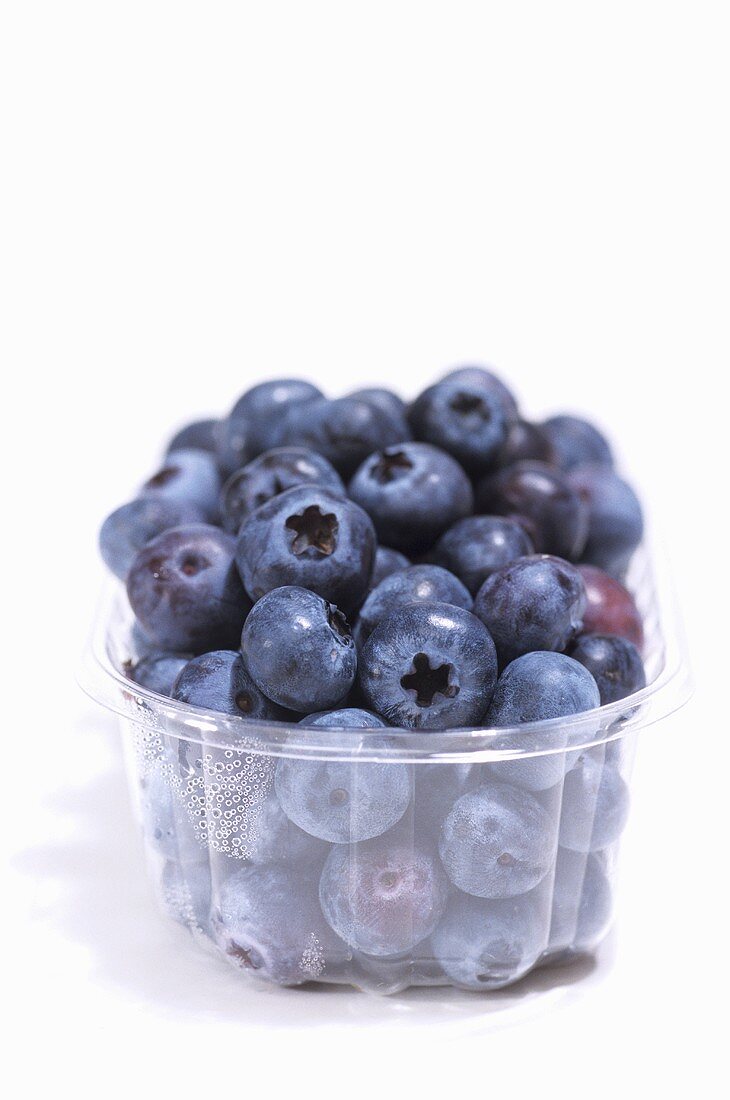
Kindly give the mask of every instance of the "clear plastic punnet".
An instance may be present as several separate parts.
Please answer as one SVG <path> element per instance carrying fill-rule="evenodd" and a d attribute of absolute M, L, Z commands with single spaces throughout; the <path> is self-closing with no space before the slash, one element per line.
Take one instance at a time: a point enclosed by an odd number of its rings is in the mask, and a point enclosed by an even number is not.
<path fill-rule="evenodd" d="M 392 993 L 413 985 L 449 985 L 485 992 L 510 985 L 538 966 L 559 964 L 596 948 L 611 926 L 620 837 L 630 809 L 630 775 L 638 734 L 682 706 L 691 693 L 689 670 L 671 591 L 644 549 L 635 555 L 627 582 L 643 617 L 647 687 L 628 698 L 579 715 L 506 729 L 463 729 L 427 732 L 402 729 L 342 730 L 262 722 L 212 713 L 155 694 L 132 683 L 125 673 L 137 656 L 133 617 L 121 584 L 109 589 L 82 666 L 81 687 L 121 719 L 130 784 L 153 882 L 164 910 L 246 976 L 286 986 L 312 982 L 349 984 L 367 990 Z"/>

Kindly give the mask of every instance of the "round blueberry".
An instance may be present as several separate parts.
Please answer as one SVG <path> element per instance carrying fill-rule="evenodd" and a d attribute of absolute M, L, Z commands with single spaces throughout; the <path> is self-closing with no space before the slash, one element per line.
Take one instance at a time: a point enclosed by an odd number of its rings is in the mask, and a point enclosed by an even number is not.
<path fill-rule="evenodd" d="M 477 593 L 482 584 L 492 573 L 520 557 L 533 554 L 534 548 L 522 525 L 513 519 L 490 516 L 469 516 L 457 522 L 440 538 L 433 551 L 434 560 L 459 577 L 473 595 Z"/>
<path fill-rule="evenodd" d="M 198 505 L 184 501 L 169 500 L 156 497 L 147 497 L 132 501 L 118 508 L 105 519 L 99 534 L 99 549 L 105 564 L 121 580 L 125 581 L 134 559 L 141 548 L 160 533 L 173 527 L 204 522 L 205 518 L 203 511 Z"/>
<path fill-rule="evenodd" d="M 372 517 L 380 541 L 391 547 L 408 552 L 426 551 L 441 534 L 457 520 L 470 514 L 473 504 L 473 491 L 467 475 L 458 463 L 443 451 L 426 443 L 405 443 L 370 455 L 358 470 L 349 486 L 349 494 Z"/>
<path fill-rule="evenodd" d="M 456 577 L 445 569 L 434 565 L 415 565 L 386 577 L 368 596 L 359 614 L 356 629 L 356 637 L 360 646 L 364 643 L 378 624 L 398 609 L 409 604 L 442 602 L 471 611 L 473 601 L 468 591 Z"/>
<path fill-rule="evenodd" d="M 205 653 L 190 661 L 180 673 L 174 685 L 173 698 L 188 704 L 234 716 L 258 719 L 277 719 L 282 717 L 280 710 L 259 690 L 246 669 L 239 652 L 220 650 Z"/>
<path fill-rule="evenodd" d="M 343 477 L 349 478 L 370 453 L 400 441 L 400 427 L 372 402 L 350 397 L 333 400 L 321 398 L 290 408 L 277 429 L 277 446 L 307 446 L 325 456 Z"/>
<path fill-rule="evenodd" d="M 145 688 L 158 694 L 170 697 L 177 677 L 189 661 L 189 657 L 171 653 L 161 653 L 157 652 L 142 658 L 132 667 L 129 673 L 129 678 L 134 682 Z"/>
<path fill-rule="evenodd" d="M 303 448 L 281 448 L 267 451 L 234 473 L 226 482 L 221 493 L 220 509 L 224 528 L 233 533 L 237 533 L 244 518 L 263 504 L 285 491 L 294 487 L 307 484 L 316 484 L 344 494 L 344 486 L 338 474 L 323 456 Z"/>
<path fill-rule="evenodd" d="M 526 421 L 518 420 L 509 428 L 506 439 L 497 456 L 496 463 L 497 468 L 501 469 L 510 466 L 519 461 L 537 461 L 551 465 L 556 465 L 556 456 L 552 445 L 545 431 L 538 425 Z"/>
<path fill-rule="evenodd" d="M 554 450 L 557 464 L 564 470 L 570 470 L 586 464 L 598 464 L 612 468 L 613 458 L 610 447 L 606 439 L 596 427 L 584 419 L 569 415 L 559 415 L 546 420 L 541 427 L 547 436 Z"/>
<path fill-rule="evenodd" d="M 179 430 L 171 439 L 166 450 L 167 454 L 180 450 L 194 449 L 202 450 L 215 455 L 217 451 L 217 436 L 219 421 L 214 419 L 206 419 L 189 423 Z"/>
<path fill-rule="evenodd" d="M 216 458 L 219 470 L 224 478 L 231 476 L 234 472 L 249 462 L 254 455 L 255 451 L 251 439 L 251 429 L 249 423 L 244 419 L 233 417 L 229 417 L 220 421 L 215 429 L 216 449 Z"/>
<path fill-rule="evenodd" d="M 479 366 L 464 366 L 450 371 L 442 378 L 442 382 L 453 382 L 480 387 L 486 390 L 500 401 L 508 423 L 512 423 L 518 419 L 518 412 L 517 403 L 514 396 L 508 388 L 494 372 Z"/>
<path fill-rule="evenodd" d="M 407 569 L 411 565 L 411 561 L 403 554 L 387 547 L 378 546 L 376 551 L 374 565 L 370 582 L 370 592 L 383 580 L 394 573 Z"/>
<path fill-rule="evenodd" d="M 301 406 L 314 399 L 322 397 L 321 391 L 311 383 L 298 379 L 275 379 L 255 386 L 246 391 L 238 400 L 231 411 L 230 418 L 246 425 L 247 431 L 248 447 L 252 457 L 276 446 L 276 436 L 282 418 L 292 406 Z"/>
<path fill-rule="evenodd" d="M 568 475 L 571 486 L 586 505 L 589 512 L 588 538 L 582 553 L 582 560 L 619 577 L 625 572 L 634 551 L 640 543 L 643 535 L 643 518 L 641 506 L 632 488 L 611 469 L 596 465 L 577 468 Z"/>
<path fill-rule="evenodd" d="M 571 658 L 559 653 L 533 652 L 522 656 L 508 664 L 498 680 L 486 719 L 489 725 L 496 728 L 519 726 L 526 723 L 558 718 L 594 709 L 601 704 L 597 685 L 588 671 Z M 519 739 L 519 750 L 529 755 L 516 759 L 504 759 L 492 765 L 490 770 L 497 778 L 533 791 L 546 790 L 562 780 L 566 765 L 566 757 L 563 751 L 567 743 L 567 732 L 561 728 L 553 731 L 550 742 L 539 732 L 522 732 Z M 516 747 L 513 736 L 507 735 L 503 740 L 496 736 L 492 745 L 495 749 Z M 543 752 L 550 747 L 553 752 Z"/>
<path fill-rule="evenodd" d="M 368 402 L 378 408 L 397 428 L 399 441 L 404 441 L 410 439 L 410 431 L 406 416 L 406 405 L 400 397 L 391 391 L 383 388 L 366 388 L 355 391 L 347 396 L 355 399 Z"/>
<path fill-rule="evenodd" d="M 532 794 L 503 783 L 494 783 L 478 787 L 459 798 L 444 821 L 439 844 L 441 860 L 448 876 L 455 886 L 466 893 L 485 898 L 509 898 L 529 892 L 543 879 L 552 866 L 556 841 L 555 829 L 550 815 Z"/>
<path fill-rule="evenodd" d="M 283 864 L 302 869 L 318 864 L 316 873 L 318 874 L 329 849 L 327 843 L 300 829 L 284 812 L 275 793 L 272 789 L 264 798 L 256 803 L 247 814 L 246 840 L 241 849 L 246 858 L 255 864 L 274 863 Z"/>
<path fill-rule="evenodd" d="M 307 727 L 345 729 L 361 729 L 384 728 L 388 726 L 378 714 L 359 708 L 343 708 L 341 709 L 311 714 L 300 720 L 299 724 Z"/>
<path fill-rule="evenodd" d="M 474 612 L 485 624 L 493 637 L 502 666 L 523 653 L 539 650 L 563 651 L 581 630 L 585 599 L 585 588 L 578 570 L 567 562 L 549 555 L 533 555 L 518 559 L 492 573 L 478 591 L 474 604 Z"/>
<path fill-rule="evenodd" d="M 526 530 L 536 550 L 541 553 L 548 553 L 571 560 L 579 557 L 586 543 L 589 522 L 588 507 L 569 482 L 567 475 L 541 462 L 518 462 L 483 480 L 477 488 L 477 505 L 480 512 L 508 516 L 518 520 Z"/>
<path fill-rule="evenodd" d="M 610 634 L 626 638 L 641 651 L 644 642 L 642 618 L 631 594 L 621 583 L 603 570 L 591 565 L 579 565 L 578 570 L 583 578 L 586 589 L 587 602 L 583 618 L 583 630 L 587 633 Z"/>
<path fill-rule="evenodd" d="M 481 385 L 452 379 L 430 387 L 421 394 L 409 409 L 409 422 L 416 438 L 436 445 L 453 456 L 472 474 L 483 474 L 494 467 L 497 456 L 507 437 L 508 423 L 500 397 Z"/>
<path fill-rule="evenodd" d="M 141 486 L 140 497 L 145 497 L 196 505 L 207 519 L 216 519 L 221 482 L 219 473 L 213 456 L 203 451 L 195 449 L 175 450 L 167 455 L 164 466 Z"/>
<path fill-rule="evenodd" d="M 220 887 L 218 904 L 213 916 L 213 927 L 216 939 L 230 962 L 256 976 L 281 985 L 296 985 L 313 980 L 326 980 L 329 968 L 342 964 L 349 954 L 323 918 L 316 895 L 316 886 L 309 871 L 273 864 L 242 866 L 227 878 Z"/>
<path fill-rule="evenodd" d="M 570 655 L 587 669 L 592 675 L 598 686 L 602 706 L 623 699 L 646 686 L 646 676 L 642 660 L 635 646 L 627 640 L 614 635 L 582 634 L 570 650 Z"/>
<path fill-rule="evenodd" d="M 275 781 L 276 793 L 283 810 L 292 821 L 310 835 L 338 844 L 362 841 L 381 835 L 402 818 L 411 800 L 412 786 L 408 765 L 393 763 L 307 760 L 283 757 L 277 763 Z M 387 749 L 388 743 L 375 738 L 368 741 L 369 747 Z"/>
<path fill-rule="evenodd" d="M 304 714 L 333 707 L 345 698 L 354 682 L 357 668 L 357 653 L 347 622 L 336 607 L 309 590 L 294 586 L 286 586 L 270 591 L 253 606 L 244 626 L 241 647 L 246 666 L 255 683 L 266 696 L 282 706 Z"/>
<path fill-rule="evenodd" d="M 604 752 L 595 750 L 589 750 L 581 754 L 578 760 L 565 777 L 560 825 L 560 845 L 573 851 L 580 852 L 598 851 L 615 842 L 621 834 L 626 823 L 629 807 L 628 788 L 616 766 L 604 762 Z"/>
<path fill-rule="evenodd" d="M 548 922 L 540 899 L 533 893 L 506 899 L 487 899 L 459 893 L 451 898 L 443 917 L 431 938 L 434 955 L 452 982 L 463 988 L 475 990 L 495 990 L 514 982 L 530 970 L 547 944 Z"/>
<path fill-rule="evenodd" d="M 378 957 L 397 955 L 412 949 L 434 930 L 445 908 L 449 887 L 438 860 L 411 844 L 398 844 L 387 838 L 379 838 L 351 847 L 337 846 L 332 849 L 323 869 L 319 889 L 320 902 L 325 918 L 337 934 L 350 946 L 369 955 Z"/>
<path fill-rule="evenodd" d="M 362 651 L 360 661 L 360 687 L 366 703 L 393 725 L 407 728 L 438 729 L 473 725 L 480 721 L 489 703 L 496 680 L 497 663 L 494 645 L 486 627 L 469 612 L 448 603 L 407 605 L 386 618 L 375 628 Z"/>
<path fill-rule="evenodd" d="M 161 648 L 172 651 L 198 653 L 237 645 L 250 602 L 244 592 L 233 558 L 236 543 L 231 536 L 214 527 L 205 525 L 191 525 L 171 528 L 147 543 L 137 555 L 127 577 L 127 592 L 132 609 L 147 635 Z"/>
<path fill-rule="evenodd" d="M 237 564 L 246 589 L 254 601 L 273 589 L 287 585 L 296 585 L 310 589 L 348 613 L 359 605 L 370 583 L 376 544 L 375 533 L 370 518 L 357 504 L 326 488 L 306 485 L 290 489 L 267 502 L 246 517 L 239 532 L 236 555 Z"/>

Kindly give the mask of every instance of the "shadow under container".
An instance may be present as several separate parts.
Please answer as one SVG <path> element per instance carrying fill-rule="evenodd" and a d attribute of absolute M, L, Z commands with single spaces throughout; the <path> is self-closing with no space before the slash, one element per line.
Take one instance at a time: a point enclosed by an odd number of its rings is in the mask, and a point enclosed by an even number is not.
<path fill-rule="evenodd" d="M 285 986 L 314 982 L 348 984 L 371 991 L 396 992 L 413 985 L 449 985 L 486 992 L 508 986 L 538 966 L 562 963 L 597 947 L 612 923 L 619 841 L 629 813 L 629 781 L 638 732 L 678 709 L 689 698 L 689 676 L 671 599 L 658 600 L 644 556 L 637 556 L 629 582 L 644 620 L 647 687 L 631 697 L 581 715 L 499 730 L 340 730 L 257 722 L 203 711 L 148 692 L 124 677 L 125 662 L 135 659 L 133 619 L 121 588 L 111 595 L 82 669 L 83 687 L 121 718 L 131 790 L 157 895 L 166 913 L 245 975 Z"/>

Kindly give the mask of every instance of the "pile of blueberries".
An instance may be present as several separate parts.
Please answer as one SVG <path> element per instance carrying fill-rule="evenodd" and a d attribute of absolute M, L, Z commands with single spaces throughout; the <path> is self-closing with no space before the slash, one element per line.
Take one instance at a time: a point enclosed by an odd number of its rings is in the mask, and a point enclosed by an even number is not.
<path fill-rule="evenodd" d="M 610 446 L 593 424 L 564 414 L 538 424 L 522 419 L 511 391 L 489 370 L 468 366 L 451 372 L 408 405 L 387 389 L 369 389 L 331 400 L 303 380 L 274 380 L 248 389 L 225 419 L 193 422 L 172 438 L 162 467 L 100 529 L 100 551 L 109 568 L 124 582 L 135 620 L 129 678 L 150 691 L 198 708 L 246 719 L 334 729 L 387 755 L 391 726 L 429 733 L 460 728 L 511 728 L 503 743 L 516 747 L 514 726 L 574 715 L 626 698 L 644 686 L 642 618 L 622 581 L 643 529 L 641 507 L 631 487 L 616 473 Z M 388 987 L 443 980 L 471 989 L 494 989 L 514 981 L 537 963 L 594 945 L 609 917 L 611 850 L 626 820 L 627 794 L 616 744 L 575 750 L 557 731 L 553 752 L 481 764 L 358 762 L 279 756 L 271 789 L 261 804 L 256 839 L 211 889 L 210 866 L 187 846 L 185 824 L 168 788 L 148 777 L 143 794 L 149 836 L 165 858 L 169 895 L 184 894 L 197 926 L 206 926 L 233 962 L 284 985 L 315 979 Z M 529 754 L 538 734 L 529 727 L 517 746 Z"/>

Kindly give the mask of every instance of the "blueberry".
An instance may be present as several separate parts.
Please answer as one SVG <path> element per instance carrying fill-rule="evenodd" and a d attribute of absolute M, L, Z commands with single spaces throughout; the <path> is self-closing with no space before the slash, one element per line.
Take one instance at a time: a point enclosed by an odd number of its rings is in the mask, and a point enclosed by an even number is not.
<path fill-rule="evenodd" d="M 460 384 L 464 383 L 480 387 L 499 399 L 508 423 L 512 423 L 518 419 L 518 410 L 516 401 L 513 395 L 506 385 L 491 371 L 479 366 L 465 366 L 451 371 L 442 378 L 442 382 L 455 382 Z"/>
<path fill-rule="evenodd" d="M 496 464 L 498 468 L 505 468 L 519 461 L 537 461 L 551 465 L 557 465 L 556 453 L 550 440 L 543 427 L 523 420 L 519 420 L 512 424 L 508 431 L 505 441 L 497 456 Z"/>
<path fill-rule="evenodd" d="M 370 592 L 385 578 L 399 571 L 406 569 L 411 565 L 411 561 L 403 554 L 387 547 L 378 546 L 376 551 L 373 569 L 370 582 Z"/>
<path fill-rule="evenodd" d="M 320 398 L 291 408 L 282 420 L 276 435 L 277 446 L 305 446 L 323 454 L 332 464 L 342 477 L 349 478 L 368 455 L 377 450 L 400 442 L 401 427 L 372 402 L 350 397 L 335 400 Z"/>
<path fill-rule="evenodd" d="M 470 514 L 473 504 L 473 491 L 466 473 L 453 458 L 437 448 L 425 443 L 405 443 L 370 455 L 358 470 L 349 486 L 350 495 L 372 517 L 380 541 L 396 549 L 408 552 L 421 552 L 427 550 L 441 534 L 457 520 Z"/>
<path fill-rule="evenodd" d="M 518 520 L 524 527 L 537 551 L 573 560 L 579 557 L 584 548 L 588 534 L 589 515 L 587 506 L 570 483 L 567 475 L 541 462 L 527 461 L 516 463 L 481 481 L 477 488 L 477 507 L 480 512 L 507 516 Z"/>
<path fill-rule="evenodd" d="M 453 896 L 440 923 L 430 939 L 433 951 L 442 968 L 454 984 L 471 990 L 495 990 L 514 982 L 530 970 L 547 944 L 548 924 L 540 899 L 533 893 L 511 898 L 497 900 L 471 896 L 460 893 Z"/>
<path fill-rule="evenodd" d="M 409 409 L 409 420 L 415 438 L 434 444 L 454 456 L 472 475 L 482 474 L 494 467 L 499 452 L 507 439 L 508 422 L 500 397 L 481 385 L 452 379 L 430 387 L 421 394 Z"/>
<path fill-rule="evenodd" d="M 192 861 L 179 862 L 174 860 L 167 860 L 162 870 L 161 889 L 163 906 L 171 918 L 188 927 L 207 930 L 209 923 L 211 900 L 211 877 L 209 860 L 205 858 Z"/>
<path fill-rule="evenodd" d="M 526 654 L 509 663 L 498 680 L 486 719 L 487 724 L 496 728 L 519 726 L 526 723 L 558 718 L 594 709 L 600 704 L 598 688 L 590 673 L 576 661 L 562 654 L 541 651 Z M 545 790 L 562 780 L 566 764 L 565 756 L 560 750 L 514 760 L 504 759 L 490 767 L 498 778 L 533 791 Z M 567 743 L 567 732 L 560 729 L 553 731 L 551 742 L 546 743 L 545 734 L 524 731 L 518 740 L 521 751 L 528 753 L 549 748 L 561 750 Z M 508 735 L 503 740 L 495 736 L 493 748 L 515 748 L 514 736 Z"/>
<path fill-rule="evenodd" d="M 357 623 L 356 636 L 359 644 L 363 644 L 381 621 L 402 607 L 410 604 L 440 602 L 471 610 L 473 601 L 468 591 L 456 577 L 445 569 L 434 565 L 415 565 L 387 577 L 370 593 L 360 611 Z"/>
<path fill-rule="evenodd" d="M 415 837 L 421 844 L 437 842 L 441 828 L 445 819 L 456 801 L 469 790 L 478 785 L 480 770 L 478 765 L 452 763 L 440 764 L 429 762 L 417 766 L 414 770 L 413 827 Z"/>
<path fill-rule="evenodd" d="M 318 864 L 317 875 L 329 850 L 327 843 L 307 833 L 291 821 L 284 812 L 275 793 L 272 789 L 261 801 L 256 803 L 247 816 L 248 824 L 246 843 L 241 847 L 247 859 L 256 864 L 272 863 L 287 864 L 293 867 L 303 869 Z"/>
<path fill-rule="evenodd" d="M 129 677 L 132 681 L 149 690 L 168 697 L 172 696 L 173 687 L 178 676 L 188 663 L 189 657 L 171 653 L 163 653 L 157 652 L 142 658 L 132 667 L 129 673 Z"/>
<path fill-rule="evenodd" d="M 347 762 L 309 760 L 281 757 L 277 764 L 275 780 L 276 793 L 283 810 L 292 821 L 310 835 L 339 844 L 366 840 L 382 834 L 402 818 L 411 800 L 412 786 L 408 765 L 370 761 Z M 388 747 L 387 741 L 371 737 L 368 741 L 369 748 Z"/>
<path fill-rule="evenodd" d="M 597 942 L 610 920 L 612 901 L 611 887 L 606 871 L 606 861 L 603 853 L 581 854 L 559 847 L 557 857 L 553 887 L 553 896 L 549 946 L 551 950 L 569 947 L 579 950 L 592 946 Z"/>
<path fill-rule="evenodd" d="M 589 750 L 582 753 L 574 767 L 565 776 L 560 827 L 560 845 L 573 851 L 582 852 L 597 851 L 606 847 L 618 839 L 626 823 L 629 806 L 628 788 L 619 771 L 614 765 L 604 762 L 603 745 L 596 750 Z"/>
<path fill-rule="evenodd" d="M 470 516 L 458 521 L 440 538 L 433 551 L 434 560 L 459 577 L 473 595 L 477 593 L 482 584 L 492 573 L 516 559 L 534 553 L 532 543 L 521 524 L 510 518 L 487 516 Z"/>
<path fill-rule="evenodd" d="M 296 985 L 313 980 L 327 980 L 329 969 L 342 964 L 349 954 L 322 917 L 310 871 L 273 864 L 242 866 L 222 883 L 212 925 L 217 941 L 232 964 L 279 985 Z"/>
<path fill-rule="evenodd" d="M 189 423 L 179 430 L 172 438 L 167 446 L 166 453 L 169 454 L 174 451 L 191 449 L 202 450 L 215 455 L 217 451 L 217 436 L 219 421 L 214 419 L 206 419 Z"/>
<path fill-rule="evenodd" d="M 485 624 L 493 637 L 502 666 L 524 653 L 537 650 L 560 651 L 565 649 L 581 629 L 585 598 L 585 588 L 579 572 L 569 563 L 548 555 L 531 555 L 516 560 L 492 573 L 478 591 L 474 604 L 474 612 Z"/>
<path fill-rule="evenodd" d="M 370 711 L 359 708 L 344 708 L 342 709 L 311 714 L 301 720 L 299 724 L 308 727 L 342 729 L 361 729 L 384 728 L 388 726 L 380 716 Z"/>
<path fill-rule="evenodd" d="M 570 470 L 586 464 L 598 464 L 609 467 L 613 466 L 613 458 L 610 447 L 606 439 L 596 427 L 584 419 L 569 415 L 559 415 L 546 420 L 541 427 L 550 441 L 555 452 L 557 464 L 564 470 Z"/>
<path fill-rule="evenodd" d="M 585 503 L 589 511 L 588 537 L 582 555 L 582 560 L 619 577 L 625 572 L 634 551 L 640 543 L 643 535 L 643 518 L 641 506 L 632 488 L 610 469 L 596 465 L 577 468 L 568 475 L 571 486 Z"/>
<path fill-rule="evenodd" d="M 233 533 L 237 533 L 244 518 L 263 504 L 285 491 L 294 487 L 307 484 L 322 485 L 344 495 L 344 486 L 338 474 L 327 460 L 317 453 L 301 448 L 281 448 L 265 452 L 233 474 L 226 482 L 222 490 L 220 508 L 224 528 Z"/>
<path fill-rule="evenodd" d="M 338 846 L 332 849 L 323 869 L 319 890 L 320 902 L 325 918 L 337 934 L 350 946 L 369 955 L 378 957 L 397 955 L 410 950 L 434 930 L 444 910 L 448 894 L 448 883 L 438 860 L 410 844 L 398 844 L 383 836 L 352 847 Z"/>
<path fill-rule="evenodd" d="M 239 652 L 220 650 L 205 653 L 190 661 L 180 673 L 174 685 L 173 698 L 185 703 L 225 714 L 256 719 L 278 719 L 283 717 L 280 710 L 259 690 L 246 669 Z"/>
<path fill-rule="evenodd" d="M 632 596 L 622 583 L 597 567 L 589 565 L 579 565 L 578 570 L 583 578 L 586 589 L 587 603 L 583 618 L 583 630 L 587 633 L 611 634 L 626 638 L 641 651 L 644 640 L 642 618 Z"/>
<path fill-rule="evenodd" d="M 173 528 L 154 538 L 138 553 L 128 575 L 127 591 L 131 607 L 145 632 L 157 645 L 166 650 L 196 653 L 237 645 L 250 603 L 243 589 L 233 559 L 236 541 L 216 527 L 203 525 L 190 525 Z"/>
<path fill-rule="evenodd" d="M 134 559 L 139 550 L 152 539 L 164 531 L 177 526 L 204 522 L 205 518 L 203 511 L 198 505 L 183 501 L 170 500 L 154 497 L 147 497 L 132 501 L 118 508 L 105 519 L 99 534 L 99 549 L 105 564 L 120 580 L 125 580 Z"/>
<path fill-rule="evenodd" d="M 406 416 L 406 405 L 400 397 L 391 391 L 383 388 L 366 388 L 355 391 L 348 395 L 351 398 L 367 402 L 378 408 L 396 427 L 400 442 L 410 439 L 410 431 Z"/>
<path fill-rule="evenodd" d="M 207 519 L 215 519 L 217 515 L 219 494 L 221 485 L 219 473 L 213 456 L 203 451 L 194 449 L 172 451 L 166 457 L 164 466 L 142 485 L 139 496 L 196 505 Z"/>
<path fill-rule="evenodd" d="M 550 815 L 532 794 L 506 784 L 494 783 L 482 785 L 459 798 L 444 821 L 439 844 L 440 856 L 447 874 L 455 886 L 467 893 L 489 898 L 509 898 L 529 892 L 545 877 L 552 865 L 556 840 L 555 829 Z"/>
<path fill-rule="evenodd" d="M 376 627 L 362 650 L 360 661 L 360 687 L 366 703 L 393 725 L 411 728 L 438 729 L 471 725 L 479 722 L 487 708 L 496 680 L 496 656 L 492 640 L 484 625 L 469 612 L 448 603 L 409 605 L 395 612 Z"/>
<path fill-rule="evenodd" d="M 589 670 L 597 684 L 602 705 L 623 699 L 646 686 L 646 676 L 642 660 L 635 646 L 627 640 L 614 635 L 582 634 L 570 650 L 570 655 Z"/>
<path fill-rule="evenodd" d="M 354 682 L 357 668 L 357 653 L 347 622 L 336 607 L 309 590 L 292 585 L 271 590 L 255 604 L 246 621 L 241 644 L 243 658 L 254 682 L 266 696 L 282 706 L 305 714 L 334 707 L 346 697 Z"/>
<path fill-rule="evenodd" d="M 236 559 L 246 590 L 255 601 L 272 589 L 288 585 L 296 585 L 310 589 L 348 613 L 359 605 L 369 585 L 376 548 L 375 533 L 370 519 L 358 505 L 339 494 L 319 486 L 299 486 L 280 494 L 257 509 L 244 520 L 238 536 Z"/>
<path fill-rule="evenodd" d="M 238 399 L 230 414 L 231 419 L 246 425 L 248 445 L 252 457 L 265 451 L 276 445 L 275 439 L 282 418 L 291 407 L 303 405 L 314 399 L 322 397 L 321 391 L 309 382 L 297 379 L 277 379 L 272 381 L 261 383 L 249 389 Z"/>
<path fill-rule="evenodd" d="M 215 433 L 216 443 L 216 459 L 220 473 L 225 478 L 231 476 L 234 472 L 248 463 L 254 456 L 256 452 L 251 439 L 252 431 L 249 423 L 241 418 L 229 417 L 218 422 Z"/>

